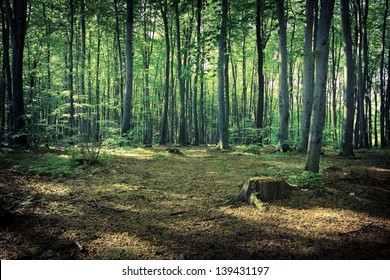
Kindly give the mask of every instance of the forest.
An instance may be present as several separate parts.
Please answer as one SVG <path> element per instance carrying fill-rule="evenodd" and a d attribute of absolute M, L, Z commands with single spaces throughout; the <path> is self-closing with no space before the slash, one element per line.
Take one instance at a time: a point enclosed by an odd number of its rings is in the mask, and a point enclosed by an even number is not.
<path fill-rule="evenodd" d="M 1 30 L 0 59 L 0 237 L 1 259 L 364 259 L 390 258 L 390 221 L 390 63 L 389 0 L 241 0 L 94 0 L 3 0 L 0 5 Z M 289 196 L 279 200 L 261 201 L 259 187 L 268 185 L 262 181 L 273 182 L 274 190 L 287 185 Z M 259 181 L 248 197 L 248 184 Z"/>

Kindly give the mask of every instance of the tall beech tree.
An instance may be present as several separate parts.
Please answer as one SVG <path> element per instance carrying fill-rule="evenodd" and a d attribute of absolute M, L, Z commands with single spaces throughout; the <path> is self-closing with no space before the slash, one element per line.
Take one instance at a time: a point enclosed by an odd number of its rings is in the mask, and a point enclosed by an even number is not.
<path fill-rule="evenodd" d="M 257 54 L 257 58 L 258 88 L 257 110 L 256 121 L 256 128 L 261 129 L 263 128 L 264 110 L 264 84 L 263 63 L 264 56 L 263 52 L 264 44 L 263 45 L 262 27 L 262 23 L 261 12 L 262 14 L 261 0 L 256 0 L 256 36 Z M 260 135 L 260 141 L 262 141 L 262 135 Z"/>
<path fill-rule="evenodd" d="M 318 5 L 316 0 L 306 0 L 306 22 L 304 40 L 304 64 L 303 87 L 303 94 L 301 130 L 301 137 L 299 150 L 304 153 L 308 152 L 307 151 L 310 125 L 310 121 L 312 110 L 313 101 L 314 79 L 314 63 L 313 40 L 313 31 L 314 17 L 315 5 Z"/>
<path fill-rule="evenodd" d="M 164 28 L 165 48 L 165 75 L 164 98 L 164 103 L 163 114 L 161 124 L 161 131 L 159 144 L 164 146 L 167 142 L 168 130 L 168 119 L 169 97 L 170 75 L 170 55 L 171 51 L 169 31 L 168 14 L 168 5 L 166 0 L 165 0 L 163 4 L 159 4 L 161 5 L 160 9 L 163 21 Z"/>
<path fill-rule="evenodd" d="M 13 136 L 11 139 L 11 143 L 15 145 L 29 146 L 27 136 L 24 130 L 26 126 L 25 116 L 25 112 L 23 84 L 23 57 L 25 41 L 26 27 L 27 4 L 27 0 L 22 0 L 14 1 L 12 9 L 9 0 L 4 0 L 5 10 L 6 17 L 11 30 L 12 46 L 12 98 Z"/>
<path fill-rule="evenodd" d="M 228 135 L 228 125 L 226 117 L 226 111 L 225 78 L 226 64 L 225 66 L 226 60 L 225 58 L 226 54 L 227 25 L 228 9 L 228 0 L 222 0 L 221 7 L 221 15 L 220 34 L 219 39 L 218 62 L 218 147 L 221 149 L 225 149 L 229 148 Z"/>
<path fill-rule="evenodd" d="M 181 37 L 179 5 L 179 0 L 174 0 L 175 20 L 176 29 L 176 33 L 177 61 L 177 68 L 179 83 L 180 110 L 180 120 L 179 139 L 179 143 L 184 146 L 187 146 L 188 142 L 187 141 L 186 108 L 185 89 L 185 83 L 182 70 L 182 61 Z"/>
<path fill-rule="evenodd" d="M 345 58 L 344 73 L 344 116 L 342 134 L 341 154 L 348 156 L 354 155 L 353 148 L 353 127 L 355 106 L 354 93 L 354 71 L 353 50 L 351 28 L 351 24 L 349 4 L 349 0 L 341 0 L 341 8 L 342 26 L 344 42 L 344 54 Z"/>
<path fill-rule="evenodd" d="M 123 135 L 129 132 L 131 126 L 132 110 L 133 83 L 133 35 L 134 13 L 134 5 L 133 0 L 126 0 L 127 6 L 126 12 L 127 10 L 126 25 L 126 92 L 123 105 L 123 114 L 121 131 L 122 135 Z"/>
<path fill-rule="evenodd" d="M 329 35 L 330 27 L 333 15 L 334 5 L 335 0 L 321 0 L 321 8 L 317 38 L 316 49 L 316 68 L 314 90 L 312 114 L 310 127 L 308 151 L 307 153 L 305 170 L 315 172 L 319 172 L 320 154 L 322 144 L 323 130 L 325 122 L 326 104 L 326 92 L 328 67 L 329 49 Z"/>
<path fill-rule="evenodd" d="M 284 144 L 288 139 L 289 110 L 290 106 L 288 90 L 288 69 L 287 40 L 287 30 L 285 14 L 284 0 L 275 0 L 279 28 L 278 32 L 279 48 L 279 116 L 278 139 L 278 146 L 280 150 L 284 150 L 288 147 Z"/>

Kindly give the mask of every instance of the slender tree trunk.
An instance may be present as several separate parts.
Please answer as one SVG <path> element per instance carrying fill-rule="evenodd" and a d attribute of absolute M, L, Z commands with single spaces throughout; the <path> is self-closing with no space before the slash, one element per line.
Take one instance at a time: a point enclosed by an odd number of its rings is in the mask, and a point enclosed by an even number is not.
<path fill-rule="evenodd" d="M 118 103 L 118 104 L 122 104 L 122 102 L 126 102 L 124 100 L 123 94 L 124 90 L 123 67 L 123 60 L 122 49 L 120 39 L 120 35 L 119 20 L 117 0 L 114 0 L 115 20 L 116 23 L 115 26 L 116 27 L 115 36 L 116 41 L 118 50 L 119 66 L 119 95 L 120 99 Z M 121 122 L 123 119 L 123 114 L 124 106 L 120 106 L 120 112 Z M 127 25 L 125 26 L 127 26 L 131 23 L 127 23 Z M 123 130 L 123 123 L 121 126 Z M 131 33 L 131 39 L 133 35 Z M 127 84 L 126 86 L 126 92 L 127 90 Z M 128 126 L 128 123 L 124 125 Z M 131 24 L 131 29 L 132 27 L 132 22 Z M 132 17 L 133 19 L 133 14 Z M 132 56 L 131 59 L 132 61 Z M 127 72 L 127 67 L 126 70 Z M 127 44 L 127 40 L 126 43 Z"/>
<path fill-rule="evenodd" d="M 304 63 L 303 86 L 303 93 L 301 129 L 301 138 L 299 150 L 303 153 L 307 153 L 308 142 L 313 100 L 314 80 L 314 63 L 313 40 L 313 33 L 314 15 L 315 7 L 318 1 L 306 0 L 306 24 L 305 31 L 304 54 Z"/>
<path fill-rule="evenodd" d="M 205 100 L 204 87 L 204 63 L 202 58 L 201 74 L 200 85 L 200 90 L 199 107 L 199 111 L 200 129 L 199 138 L 200 144 L 205 144 L 206 142 L 205 136 L 206 132 L 205 123 L 205 115 L 204 104 Z"/>
<path fill-rule="evenodd" d="M 163 115 L 161 124 L 160 145 L 165 145 L 167 141 L 168 129 L 168 116 L 169 94 L 170 72 L 170 45 L 169 30 L 167 12 L 168 8 L 167 5 L 166 0 L 161 8 L 161 12 L 163 20 L 164 27 L 165 43 L 166 50 L 165 51 L 165 77 L 164 98 L 164 102 Z"/>
<path fill-rule="evenodd" d="M 170 128 L 171 126 L 170 133 L 169 141 L 171 144 L 175 143 L 176 134 L 175 131 L 176 131 L 175 126 L 176 97 L 175 83 L 174 70 L 174 60 L 175 50 L 174 41 L 172 37 L 171 40 L 172 45 L 171 50 L 171 59 L 170 80 L 171 78 L 170 85 L 170 94 L 171 98 L 170 115 Z M 171 26 L 171 36 L 173 36 L 172 25 Z"/>
<path fill-rule="evenodd" d="M 4 137 L 6 134 L 7 123 L 6 119 L 9 118 L 9 113 L 5 113 L 9 106 L 6 106 L 6 103 L 8 103 L 7 96 L 12 94 L 9 93 L 11 84 L 8 80 L 7 74 L 10 79 L 9 55 L 9 30 L 4 10 L 3 4 L 1 1 L 0 5 L 0 9 L 2 38 L 2 68 L 0 80 L 0 108 L 1 116 L 0 114 L 1 119 L 0 130 L 0 142 L 3 141 Z M 8 124 L 8 130 L 9 128 L 9 122 Z"/>
<path fill-rule="evenodd" d="M 222 11 L 221 24 L 219 42 L 218 68 L 218 147 L 221 149 L 225 149 L 229 148 L 228 142 L 227 133 L 226 134 L 228 124 L 226 122 L 226 104 L 225 97 L 226 99 L 225 90 L 225 71 L 228 71 L 225 67 L 226 38 L 227 36 L 227 24 L 228 4 L 228 0 L 222 0 L 222 6 L 221 4 Z"/>
<path fill-rule="evenodd" d="M 202 47 L 201 49 L 201 18 L 202 4 L 202 0 L 197 0 L 197 27 L 196 25 L 197 33 L 197 43 L 196 66 L 196 72 L 194 80 L 194 88 L 193 105 L 193 109 L 194 131 L 194 145 L 199 145 L 200 141 L 199 133 L 198 116 L 198 105 L 197 107 L 198 98 L 199 76 L 201 76 L 201 63 L 200 59 Z"/>
<path fill-rule="evenodd" d="M 246 66 L 245 41 L 245 36 L 243 39 L 243 45 L 242 49 L 243 53 L 242 74 L 243 78 L 242 79 L 242 109 L 243 129 L 243 143 L 247 143 L 247 129 L 248 109 L 248 96 L 247 91 L 246 70 Z"/>
<path fill-rule="evenodd" d="M 387 19 L 388 15 L 389 1 L 387 0 L 385 2 L 385 7 L 383 19 L 382 32 L 381 60 L 380 65 L 380 113 L 381 111 L 380 118 L 380 140 L 381 146 L 382 148 L 386 147 L 385 126 L 385 73 L 384 75 L 385 69 L 385 55 L 386 41 Z M 387 108 L 388 111 L 390 108 Z"/>
<path fill-rule="evenodd" d="M 74 95 L 73 73 L 73 69 L 74 65 L 73 60 L 73 52 L 74 30 L 74 9 L 75 7 L 74 0 L 70 0 L 70 27 L 69 48 L 69 55 L 68 60 L 69 58 L 68 67 L 68 86 L 70 97 L 70 106 L 69 127 L 69 134 L 70 136 L 74 135 L 75 131 L 75 126 L 74 128 L 75 123 L 74 116 L 75 116 Z"/>
<path fill-rule="evenodd" d="M 148 21 L 150 21 L 150 17 L 147 5 L 147 1 L 142 1 L 142 6 L 143 28 L 143 40 L 144 38 L 142 49 L 143 68 L 144 86 L 145 114 L 145 124 L 144 143 L 147 147 L 152 145 L 153 124 L 152 121 L 152 113 L 151 106 L 149 74 L 150 69 L 150 61 L 153 48 L 153 39 L 155 28 L 155 16 L 154 19 L 153 26 L 151 30 L 148 29 Z M 149 32 L 152 34 L 151 36 Z"/>
<path fill-rule="evenodd" d="M 325 121 L 327 72 L 328 72 L 329 42 L 329 34 L 331 21 L 333 16 L 334 0 L 321 0 L 321 6 L 319 26 L 317 37 L 316 52 L 316 76 L 315 80 L 313 105 L 309 138 L 308 152 L 307 154 L 305 171 L 306 170 L 314 172 L 319 172 L 320 154 L 322 142 L 323 129 Z"/>
<path fill-rule="evenodd" d="M 187 146 L 187 142 L 186 119 L 186 111 L 185 90 L 184 77 L 182 77 L 182 59 L 181 54 L 180 25 L 179 4 L 179 0 L 175 0 L 174 2 L 175 16 L 176 28 L 177 50 L 177 62 L 178 74 L 179 84 L 180 106 L 180 122 L 179 139 L 179 143 L 183 146 Z"/>
<path fill-rule="evenodd" d="M 81 133 L 86 141 L 86 137 L 88 134 L 88 128 L 87 130 L 88 125 L 87 112 L 85 104 L 86 104 L 85 78 L 86 64 L 86 36 L 85 13 L 85 0 L 81 0 L 80 2 L 81 28 L 81 64 L 80 83 L 80 87 L 81 101 L 78 101 L 83 104 L 82 107 L 81 132 Z"/>
<path fill-rule="evenodd" d="M 364 32 L 363 25 L 364 27 L 364 22 L 360 0 L 355 0 L 355 5 L 357 18 L 356 18 L 358 30 L 357 34 L 358 36 L 358 90 L 357 105 L 358 113 L 357 118 L 358 128 L 355 133 L 358 133 L 358 142 L 355 143 L 355 147 L 364 148 L 368 146 L 366 133 L 367 135 L 366 120 L 364 110 L 364 99 L 366 88 L 366 83 L 364 70 L 365 66 L 364 67 L 363 57 L 366 50 L 363 50 Z"/>
<path fill-rule="evenodd" d="M 258 94 L 257 105 L 256 124 L 256 128 L 261 129 L 263 128 L 264 112 L 264 85 L 263 62 L 263 56 L 264 58 L 263 49 L 262 24 L 261 11 L 261 0 L 256 0 L 256 34 L 257 56 L 257 60 L 258 64 L 257 68 L 258 80 Z M 262 143 L 263 131 L 259 136 L 260 143 Z"/>
<path fill-rule="evenodd" d="M 132 110 L 133 81 L 133 34 L 134 12 L 134 5 L 133 0 L 127 0 L 127 13 L 126 36 L 126 94 L 124 99 L 123 108 L 123 115 L 121 131 L 122 135 L 127 134 L 129 131 L 131 126 Z"/>
<path fill-rule="evenodd" d="M 363 30 L 362 28 L 363 34 L 363 61 L 364 65 L 363 72 L 364 89 L 363 96 L 363 109 L 364 107 L 364 100 L 366 100 L 366 106 L 370 108 L 369 79 L 369 54 L 368 31 L 368 24 L 369 2 L 368 0 L 365 0 L 365 3 L 363 17 Z M 371 122 L 369 122 L 371 118 L 371 113 L 369 118 L 367 115 L 369 114 L 369 110 L 366 110 L 366 115 L 364 115 L 364 122 L 362 127 L 363 131 L 363 145 L 366 149 L 371 147 L 369 139 L 371 134 L 369 127 L 371 126 Z M 363 112 L 364 114 L 364 109 Z"/>
<path fill-rule="evenodd" d="M 23 84 L 23 55 L 26 30 L 27 0 L 14 1 L 13 14 L 12 13 L 9 0 L 4 0 L 7 20 L 11 28 L 12 48 L 12 94 L 13 126 L 13 130 L 14 136 L 12 137 L 11 144 L 26 146 L 29 146 L 27 136 L 24 131 L 26 125 L 25 118 L 25 114 Z"/>
<path fill-rule="evenodd" d="M 95 141 L 100 142 L 101 140 L 100 124 L 101 120 L 100 110 L 101 110 L 100 89 L 100 81 L 99 77 L 100 63 L 101 39 L 100 23 L 99 16 L 98 17 L 97 21 L 98 35 L 97 49 L 96 68 L 96 83 L 95 87 L 96 107 L 96 115 L 95 136 Z"/>
<path fill-rule="evenodd" d="M 279 32 L 278 36 L 279 40 L 279 117 L 278 146 L 281 151 L 287 148 L 284 142 L 288 140 L 289 107 L 288 80 L 287 66 L 288 62 L 287 49 L 287 41 L 286 24 L 285 15 L 284 0 L 277 0 L 275 1 L 279 27 Z"/>

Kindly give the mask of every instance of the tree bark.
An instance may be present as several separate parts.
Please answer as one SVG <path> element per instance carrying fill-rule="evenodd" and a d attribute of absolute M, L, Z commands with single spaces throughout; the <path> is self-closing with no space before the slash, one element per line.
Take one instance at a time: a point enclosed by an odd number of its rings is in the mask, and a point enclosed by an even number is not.
<path fill-rule="evenodd" d="M 165 50 L 165 77 L 164 98 L 164 102 L 163 115 L 161 124 L 160 145 L 165 145 L 167 141 L 168 129 L 168 116 L 169 94 L 170 72 L 170 45 L 169 30 L 167 12 L 168 11 L 167 2 L 165 1 L 161 8 L 161 13 L 163 20 L 164 27 L 165 45 L 166 49 Z"/>
<path fill-rule="evenodd" d="M 182 75 L 182 69 L 181 44 L 180 23 L 179 4 L 179 0 L 175 0 L 174 2 L 175 18 L 176 28 L 177 50 L 177 64 L 179 84 L 180 106 L 180 120 L 179 139 L 179 143 L 183 146 L 187 146 L 187 141 L 186 116 L 186 112 L 185 89 L 184 78 Z"/>
<path fill-rule="evenodd" d="M 385 8 L 384 12 L 382 30 L 382 42 L 381 51 L 380 74 L 380 113 L 381 111 L 380 118 L 380 144 L 382 148 L 383 148 L 387 146 L 386 140 L 385 125 L 385 110 L 386 106 L 385 95 L 385 55 L 386 41 L 387 19 L 388 14 L 389 2 L 390 1 L 386 0 Z M 387 108 L 388 111 L 390 108 Z"/>
<path fill-rule="evenodd" d="M 285 15 L 284 0 L 277 0 L 275 1 L 279 27 L 279 32 L 278 36 L 279 44 L 279 117 L 278 140 L 278 145 L 280 150 L 284 150 L 285 146 L 285 143 L 288 139 L 289 108 L 288 82 L 287 63 L 288 65 L 287 46 L 287 41 L 286 24 Z"/>
<path fill-rule="evenodd" d="M 194 132 L 194 145 L 199 145 L 200 141 L 199 127 L 198 122 L 198 108 L 197 101 L 198 103 L 198 98 L 199 76 L 202 80 L 201 71 L 201 63 L 200 59 L 202 47 L 201 49 L 201 18 L 202 4 L 202 0 L 197 0 L 197 24 L 196 29 L 197 43 L 196 66 L 196 72 L 194 80 L 194 87 L 193 106 L 193 110 Z"/>
<path fill-rule="evenodd" d="M 258 94 L 257 105 L 256 124 L 256 128 L 261 129 L 263 128 L 264 110 L 264 85 L 263 62 L 263 56 L 264 58 L 263 49 L 262 23 L 261 12 L 262 14 L 261 7 L 261 0 L 256 0 L 256 34 L 257 54 L 257 58 L 258 64 L 257 68 L 258 80 Z M 260 143 L 262 142 L 263 132 L 259 132 L 261 133 L 259 136 Z"/>
<path fill-rule="evenodd" d="M 81 130 L 81 135 L 82 133 L 84 139 L 87 140 L 88 138 L 88 126 L 87 109 L 86 111 L 87 106 L 85 106 L 87 102 L 86 98 L 85 83 L 86 56 L 86 36 L 85 13 L 85 0 L 81 0 L 80 3 L 80 13 L 81 19 L 80 17 L 81 25 L 81 62 L 80 85 L 80 91 L 82 107 Z"/>
<path fill-rule="evenodd" d="M 317 37 L 316 52 L 316 75 L 314 88 L 313 105 L 309 138 L 308 152 L 307 154 L 305 171 L 319 172 L 320 154 L 322 143 L 323 128 L 325 121 L 326 99 L 326 90 L 329 52 L 329 34 L 331 21 L 333 16 L 334 0 L 321 0 L 321 6 L 319 26 Z"/>
<path fill-rule="evenodd" d="M 13 126 L 13 136 L 11 139 L 11 144 L 25 146 L 25 147 L 29 146 L 27 136 L 24 131 L 26 125 L 25 118 L 24 96 L 23 87 L 23 55 L 25 39 L 26 29 L 27 0 L 14 1 L 13 12 L 11 9 L 9 0 L 4 0 L 7 20 L 11 28 L 12 48 L 12 94 Z"/>
<path fill-rule="evenodd" d="M 306 0 L 306 23 L 305 30 L 304 53 L 304 63 L 303 86 L 303 93 L 301 131 L 301 137 L 299 150 L 303 153 L 307 153 L 308 141 L 309 136 L 310 122 L 312 110 L 313 101 L 314 79 L 314 63 L 313 40 L 313 30 L 315 5 L 316 6 L 318 1 Z"/>
<path fill-rule="evenodd" d="M 68 88 L 70 96 L 70 107 L 69 128 L 69 136 L 73 136 L 75 132 L 75 126 L 74 128 L 75 123 L 74 116 L 75 116 L 74 95 L 73 73 L 73 69 L 74 65 L 73 60 L 73 51 L 74 29 L 74 0 L 70 0 L 70 28 L 69 47 L 68 68 L 69 66 L 68 73 Z"/>
<path fill-rule="evenodd" d="M 119 100 L 118 104 L 121 104 L 123 101 L 124 103 L 123 92 L 124 83 L 123 78 L 123 62 L 122 49 L 120 39 L 119 17 L 118 13 L 117 0 L 114 0 L 115 19 L 116 25 L 115 24 L 116 29 L 115 34 L 115 38 L 118 50 L 119 66 Z M 120 115 L 122 118 L 120 121 L 124 120 L 123 119 L 123 114 L 124 106 L 118 106 L 121 108 L 120 111 Z M 120 126 L 123 127 L 123 124 Z"/>
<path fill-rule="evenodd" d="M 132 110 L 133 81 L 133 34 L 134 12 L 134 5 L 133 0 L 127 0 L 127 4 L 126 37 L 126 92 L 123 105 L 123 114 L 121 132 L 122 135 L 127 134 L 129 131 L 131 126 Z"/>
<path fill-rule="evenodd" d="M 342 24 L 344 43 L 344 54 L 345 58 L 344 69 L 344 116 L 342 135 L 341 154 L 346 156 L 350 156 L 354 155 L 353 148 L 353 133 L 354 113 L 355 109 L 354 94 L 354 71 L 353 52 L 351 28 L 351 24 L 349 4 L 349 0 L 341 0 L 341 6 Z"/>
<path fill-rule="evenodd" d="M 218 65 L 218 147 L 221 149 L 225 149 L 229 148 L 228 142 L 227 133 L 226 134 L 228 124 L 226 122 L 225 84 L 225 71 L 228 71 L 225 67 L 226 38 L 227 36 L 227 22 L 228 0 L 222 0 L 221 11 L 222 9 L 222 14 L 220 28 L 219 44 Z"/>

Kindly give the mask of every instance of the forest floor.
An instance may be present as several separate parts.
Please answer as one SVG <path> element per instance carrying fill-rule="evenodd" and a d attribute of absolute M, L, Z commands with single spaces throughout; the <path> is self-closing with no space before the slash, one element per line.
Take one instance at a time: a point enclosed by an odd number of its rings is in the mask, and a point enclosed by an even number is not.
<path fill-rule="evenodd" d="M 37 152 L 31 151 L 17 152 L 9 150 L 0 150 L 0 259 L 390 259 L 390 150 L 357 151 L 355 158 L 339 157 L 334 150 L 327 150 L 321 160 L 321 172 L 319 176 L 303 172 L 305 157 L 295 153 L 255 154 L 245 153 L 244 149 L 227 152 L 221 152 L 205 147 L 180 148 L 184 155 L 172 155 L 164 152 L 165 147 L 156 147 L 148 149 L 125 149 L 105 150 L 100 163 L 81 167 L 70 165 L 68 153 L 62 149 L 53 149 Z M 242 183 L 253 176 L 285 179 L 294 186 L 293 198 L 266 203 L 263 210 L 241 203 L 225 206 L 219 206 L 235 194 Z"/>

